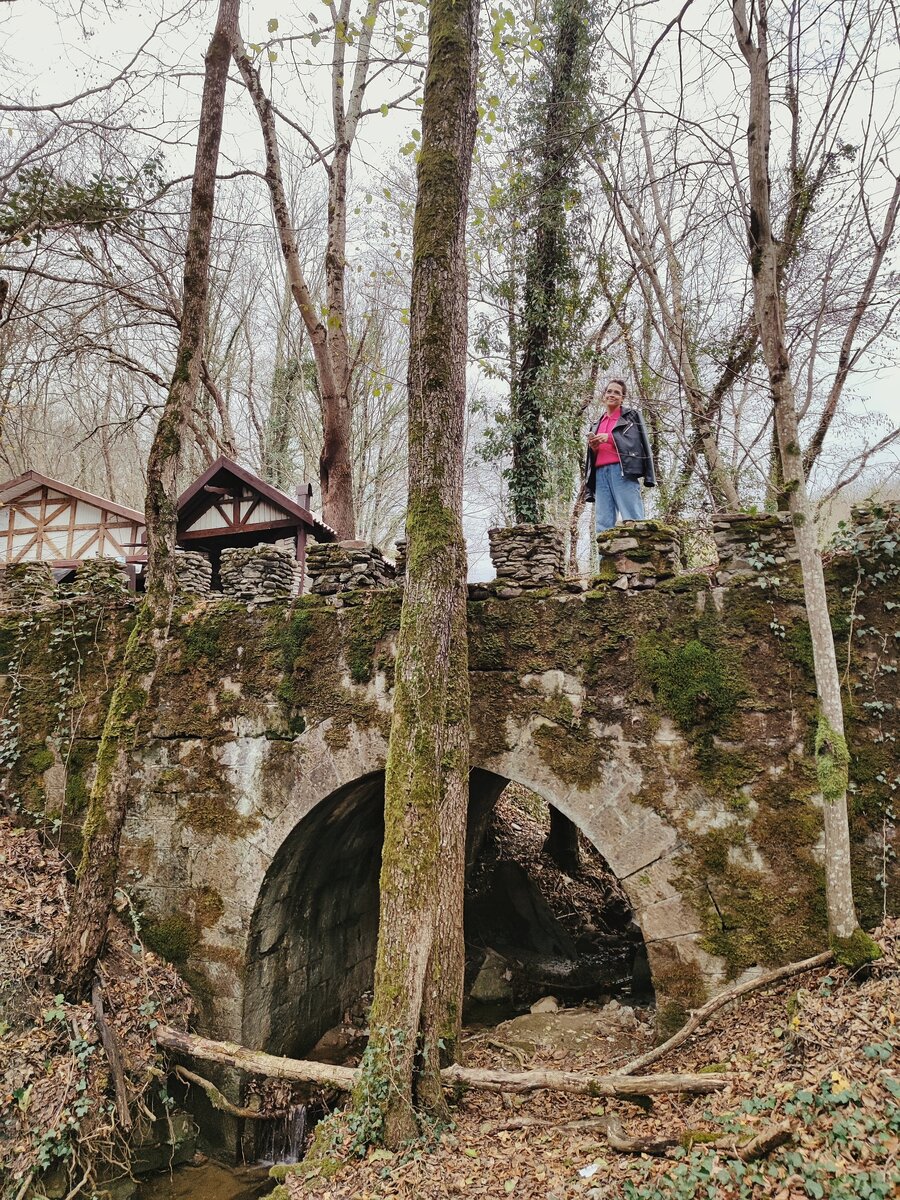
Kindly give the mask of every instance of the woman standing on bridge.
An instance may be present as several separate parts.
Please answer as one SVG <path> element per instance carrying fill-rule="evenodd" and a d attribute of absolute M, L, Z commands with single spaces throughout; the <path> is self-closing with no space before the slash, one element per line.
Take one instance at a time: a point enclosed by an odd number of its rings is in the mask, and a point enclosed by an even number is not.
<path fill-rule="evenodd" d="M 598 533 L 615 526 L 617 515 L 624 521 L 645 519 L 640 483 L 641 478 L 647 487 L 655 486 L 655 472 L 647 433 L 639 409 L 623 406 L 628 390 L 622 379 L 612 379 L 607 384 L 603 398 L 606 410 L 589 434 L 585 470 L 585 498 L 588 503 L 595 503 L 595 529 Z"/>

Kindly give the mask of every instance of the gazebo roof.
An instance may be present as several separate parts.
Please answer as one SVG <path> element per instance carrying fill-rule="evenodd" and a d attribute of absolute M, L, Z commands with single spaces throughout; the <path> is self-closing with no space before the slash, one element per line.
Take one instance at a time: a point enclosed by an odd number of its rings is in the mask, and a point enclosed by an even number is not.
<path fill-rule="evenodd" d="M 28 470 L 18 476 L 0 484 L 0 503 L 9 503 L 30 492 L 37 486 L 43 486 L 122 517 L 128 520 L 144 524 L 146 516 L 143 512 L 121 505 L 105 497 L 94 494 L 60 481 L 34 470 Z"/>
<path fill-rule="evenodd" d="M 278 530 L 304 529 L 321 542 L 336 541 L 336 533 L 313 512 L 277 488 L 265 482 L 248 469 L 225 457 L 220 457 L 187 488 L 178 501 L 178 538 L 188 540 L 214 540 Z"/>

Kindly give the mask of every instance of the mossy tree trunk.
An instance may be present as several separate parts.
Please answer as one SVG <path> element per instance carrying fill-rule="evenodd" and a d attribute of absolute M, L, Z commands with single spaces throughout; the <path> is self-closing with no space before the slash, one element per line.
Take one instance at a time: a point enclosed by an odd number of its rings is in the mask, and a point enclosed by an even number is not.
<path fill-rule="evenodd" d="M 215 29 L 207 52 L 186 250 L 179 344 L 169 390 L 150 450 L 145 511 L 147 533 L 148 587 L 127 646 L 101 736 L 96 772 L 83 832 L 83 851 L 69 920 L 54 947 L 54 971 L 67 995 L 85 995 L 89 989 L 97 958 L 102 950 L 117 877 L 119 844 L 131 793 L 131 755 L 136 733 L 168 637 L 175 586 L 175 553 L 177 514 L 177 475 L 184 432 L 191 416 L 200 383 L 207 310 L 209 264 L 216 177 L 233 28 L 237 22 L 240 0 L 220 0 Z"/>
<path fill-rule="evenodd" d="M 551 442 L 559 440 L 561 431 L 569 427 L 568 457 L 577 462 L 580 431 L 571 376 L 574 370 L 573 350 L 579 339 L 579 325 L 586 314 L 573 230 L 574 208 L 585 151 L 594 139 L 594 116 L 590 110 L 591 5 L 584 0 L 549 0 L 540 16 L 547 28 L 550 45 L 546 61 L 546 78 L 540 81 L 538 100 L 528 105 L 521 135 L 531 160 L 533 220 L 526 259 L 522 310 L 518 322 L 518 360 L 510 391 L 512 439 L 509 487 L 516 523 L 538 523 L 546 520 L 546 502 L 552 484 Z"/>
<path fill-rule="evenodd" d="M 748 223 L 750 262 L 753 278 L 755 316 L 770 382 L 783 481 L 799 553 L 820 713 L 815 749 L 818 778 L 824 801 L 826 891 L 829 931 L 836 942 L 856 940 L 861 947 L 865 939 L 858 927 L 852 890 L 847 800 L 848 764 L 838 670 L 814 518 L 807 491 L 785 327 L 778 244 L 772 230 L 769 170 L 770 102 L 767 0 L 751 0 L 749 12 L 744 0 L 732 0 L 735 35 L 750 72 L 750 108 L 748 118 L 748 157 L 750 209 Z"/>
<path fill-rule="evenodd" d="M 419 1133 L 418 1111 L 445 1114 L 439 1071 L 442 1057 L 454 1057 L 459 1041 L 463 967 L 462 913 L 468 773 L 469 702 L 466 633 L 466 554 L 461 522 L 467 325 L 467 286 L 464 239 L 475 122 L 475 93 L 477 0 L 432 0 L 414 231 L 409 373 L 409 498 L 406 533 L 408 553 L 386 778 L 385 837 L 382 863 L 380 921 L 370 1039 L 353 1102 L 366 1140 L 394 1147 Z"/>

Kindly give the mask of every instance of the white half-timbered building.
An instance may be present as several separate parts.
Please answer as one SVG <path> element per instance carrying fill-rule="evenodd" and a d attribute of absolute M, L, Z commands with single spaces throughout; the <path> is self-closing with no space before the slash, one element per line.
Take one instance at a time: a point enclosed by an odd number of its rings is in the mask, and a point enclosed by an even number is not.
<path fill-rule="evenodd" d="M 87 558 L 104 557 L 115 558 L 125 563 L 140 563 L 146 559 L 144 514 L 135 510 L 30 470 L 0 485 L 0 564 L 42 561 L 57 569 L 74 569 Z"/>

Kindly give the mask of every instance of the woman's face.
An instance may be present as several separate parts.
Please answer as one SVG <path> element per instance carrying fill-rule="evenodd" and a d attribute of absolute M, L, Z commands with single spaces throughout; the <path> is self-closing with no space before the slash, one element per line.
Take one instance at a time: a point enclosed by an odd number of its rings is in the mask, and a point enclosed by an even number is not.
<path fill-rule="evenodd" d="M 607 385 L 603 398 L 605 406 L 611 411 L 621 406 L 624 398 L 623 390 L 620 384 L 612 382 Z"/>

